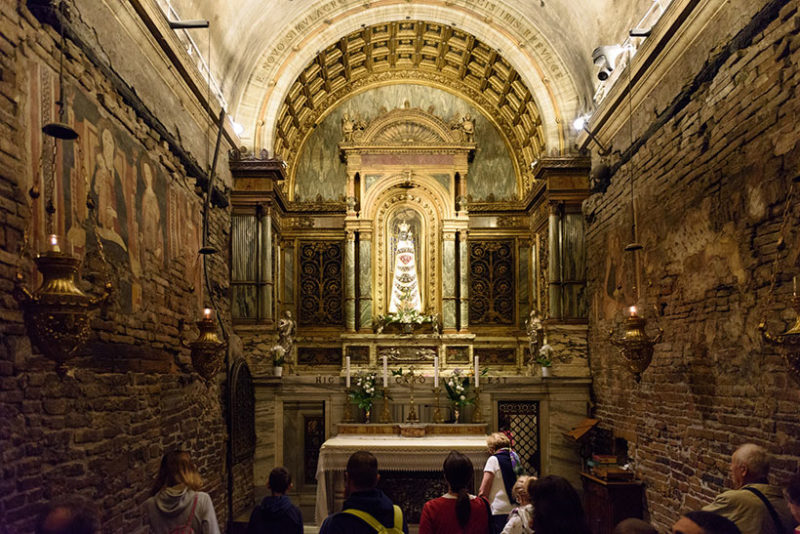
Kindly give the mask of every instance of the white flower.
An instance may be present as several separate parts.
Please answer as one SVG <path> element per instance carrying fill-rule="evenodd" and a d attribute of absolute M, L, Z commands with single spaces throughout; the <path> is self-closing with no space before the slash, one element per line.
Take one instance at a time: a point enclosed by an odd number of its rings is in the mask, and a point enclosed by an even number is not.
<path fill-rule="evenodd" d="M 463 395 L 461 395 L 460 398 L 460 400 L 464 401 L 465 400 L 465 396 Z"/>

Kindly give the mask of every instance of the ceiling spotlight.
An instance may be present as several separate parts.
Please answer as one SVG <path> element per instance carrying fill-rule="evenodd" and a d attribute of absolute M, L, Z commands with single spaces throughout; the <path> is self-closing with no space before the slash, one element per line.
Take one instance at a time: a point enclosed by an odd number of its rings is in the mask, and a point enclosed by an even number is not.
<path fill-rule="evenodd" d="M 583 130 L 591 116 L 590 114 L 585 114 L 580 116 L 579 116 L 574 120 L 573 124 L 573 128 L 577 131 Z"/>
<path fill-rule="evenodd" d="M 592 54 L 592 58 L 594 65 L 600 67 L 600 69 L 597 74 L 598 79 L 602 81 L 606 81 L 616 66 L 617 60 L 621 54 L 625 49 L 619 45 L 607 45 L 605 46 L 601 46 L 595 49 Z"/>

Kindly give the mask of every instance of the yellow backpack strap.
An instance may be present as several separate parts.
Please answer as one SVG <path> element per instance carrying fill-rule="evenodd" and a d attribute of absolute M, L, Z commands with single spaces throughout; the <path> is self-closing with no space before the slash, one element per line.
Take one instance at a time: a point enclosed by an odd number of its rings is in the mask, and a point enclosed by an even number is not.
<path fill-rule="evenodd" d="M 403 520 L 403 515 L 402 511 L 399 506 L 393 504 L 394 512 L 394 522 L 393 527 L 396 532 L 402 532 Z"/>
<path fill-rule="evenodd" d="M 385 528 L 380 522 L 371 515 L 361 510 L 350 508 L 342 511 L 342 513 L 347 513 L 355 516 L 359 518 L 365 522 L 370 526 L 377 531 L 385 530 Z M 395 505 L 395 521 L 399 510 Z M 402 512 L 400 512 L 401 518 L 402 516 Z"/>

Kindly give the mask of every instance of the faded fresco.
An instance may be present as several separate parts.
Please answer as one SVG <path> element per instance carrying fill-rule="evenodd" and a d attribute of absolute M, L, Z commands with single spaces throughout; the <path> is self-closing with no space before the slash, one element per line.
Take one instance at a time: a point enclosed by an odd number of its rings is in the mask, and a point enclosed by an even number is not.
<path fill-rule="evenodd" d="M 342 119 L 345 115 L 367 122 L 389 110 L 403 107 L 406 100 L 412 108 L 432 109 L 432 113 L 449 122 L 467 114 L 474 116 L 476 151 L 475 157 L 470 166 L 468 181 L 468 194 L 474 200 L 496 200 L 517 198 L 517 183 L 512 160 L 499 132 L 478 110 L 462 99 L 443 90 L 419 85 L 401 84 L 375 88 L 353 96 L 334 109 L 313 131 L 302 148 L 297 161 L 294 188 L 295 200 L 344 200 L 346 186 L 346 165 L 340 161 L 338 145 L 342 138 Z"/>
<path fill-rule="evenodd" d="M 160 163 L 151 159 L 150 152 L 126 130 L 121 128 L 80 91 L 71 86 L 65 86 L 66 120 L 79 134 L 78 140 L 64 142 L 55 157 L 56 170 L 52 194 L 55 210 L 52 231 L 66 238 L 67 245 L 76 256 L 98 258 L 97 241 L 102 243 L 115 288 L 115 298 L 123 311 L 154 310 L 163 303 L 152 300 L 157 291 L 143 292 L 143 285 L 149 286 L 155 277 L 164 285 L 169 285 L 168 274 L 174 268 L 176 274 L 193 284 L 199 303 L 201 294 L 200 266 L 197 259 L 202 237 L 200 203 L 196 194 L 169 179 Z M 57 78 L 54 73 L 36 64 L 31 64 L 29 81 L 30 101 L 40 103 L 29 107 L 29 153 L 43 155 L 32 161 L 29 174 L 31 183 L 39 183 L 43 193 L 33 217 L 33 249 L 38 250 L 49 232 L 44 214 L 45 199 L 51 197 L 50 184 L 53 160 L 53 142 L 41 133 L 42 125 L 57 118 Z M 87 198 L 91 198 L 96 206 L 96 220 L 87 207 Z"/>

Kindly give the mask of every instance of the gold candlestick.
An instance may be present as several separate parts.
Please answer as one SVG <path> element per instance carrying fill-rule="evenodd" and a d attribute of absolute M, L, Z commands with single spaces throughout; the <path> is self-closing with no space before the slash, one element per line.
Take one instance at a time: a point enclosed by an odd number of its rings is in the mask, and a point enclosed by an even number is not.
<path fill-rule="evenodd" d="M 483 423 L 482 418 L 480 400 L 480 388 L 475 388 L 475 397 L 473 414 L 472 421 L 474 423 Z"/>
<path fill-rule="evenodd" d="M 350 401 L 350 396 L 351 388 L 346 388 L 345 392 L 346 394 L 344 412 L 343 418 L 343 422 L 348 423 L 354 423 L 353 409 L 352 404 Z"/>
<path fill-rule="evenodd" d="M 384 386 L 383 391 L 383 402 L 382 411 L 380 417 L 380 423 L 392 423 L 392 417 L 391 412 L 389 408 L 389 388 Z"/>
<path fill-rule="evenodd" d="M 443 423 L 443 419 L 441 414 L 440 405 L 440 399 L 441 387 L 435 387 L 434 390 L 435 400 L 435 404 L 433 416 L 433 422 L 437 424 Z"/>
<path fill-rule="evenodd" d="M 409 412 L 406 418 L 407 423 L 419 423 L 419 418 L 417 414 L 414 399 L 414 386 L 415 382 L 419 382 L 421 384 L 425 382 L 425 377 L 416 375 L 414 367 L 412 365 L 407 372 L 396 378 L 397 382 L 409 384 L 410 390 Z"/>

